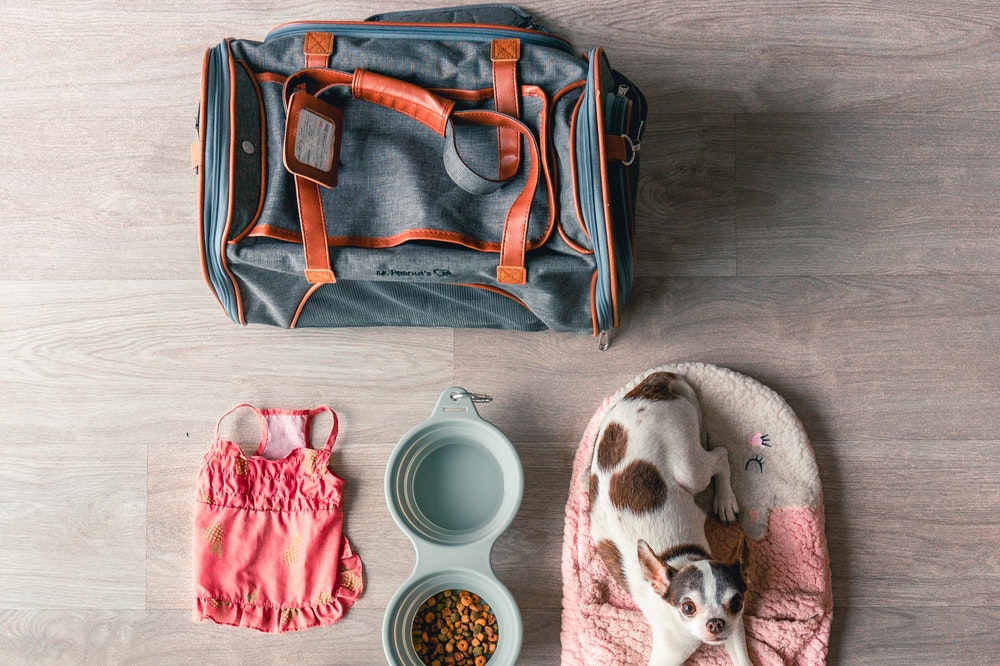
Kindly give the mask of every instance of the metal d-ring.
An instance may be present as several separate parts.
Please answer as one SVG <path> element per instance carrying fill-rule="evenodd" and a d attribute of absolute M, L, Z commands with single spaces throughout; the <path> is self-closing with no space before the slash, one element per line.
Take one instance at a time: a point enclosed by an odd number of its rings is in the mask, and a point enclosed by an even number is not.
<path fill-rule="evenodd" d="M 632 140 L 631 137 L 626 134 L 622 134 L 621 137 L 625 143 L 630 153 L 628 159 L 622 162 L 623 166 L 630 166 L 638 155 L 641 149 L 641 141 L 637 142 Z"/>

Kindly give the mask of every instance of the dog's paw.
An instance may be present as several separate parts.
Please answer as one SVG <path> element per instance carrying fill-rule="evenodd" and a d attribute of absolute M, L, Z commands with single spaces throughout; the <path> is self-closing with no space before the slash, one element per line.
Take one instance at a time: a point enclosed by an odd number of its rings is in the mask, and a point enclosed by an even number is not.
<path fill-rule="evenodd" d="M 739 515 L 739 508 L 737 500 L 731 490 L 727 493 L 717 493 L 715 499 L 713 508 L 716 515 L 723 523 L 728 524 L 736 521 Z"/>

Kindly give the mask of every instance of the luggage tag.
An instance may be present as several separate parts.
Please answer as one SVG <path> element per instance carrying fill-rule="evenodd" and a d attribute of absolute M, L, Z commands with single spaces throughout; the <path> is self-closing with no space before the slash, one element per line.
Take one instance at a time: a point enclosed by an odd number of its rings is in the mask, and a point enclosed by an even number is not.
<path fill-rule="evenodd" d="M 338 182 L 338 168 L 342 134 L 343 114 L 341 110 L 303 91 L 297 91 L 291 95 L 288 106 L 284 142 L 283 159 L 286 169 L 292 173 L 308 179 L 328 188 L 335 188 Z"/>

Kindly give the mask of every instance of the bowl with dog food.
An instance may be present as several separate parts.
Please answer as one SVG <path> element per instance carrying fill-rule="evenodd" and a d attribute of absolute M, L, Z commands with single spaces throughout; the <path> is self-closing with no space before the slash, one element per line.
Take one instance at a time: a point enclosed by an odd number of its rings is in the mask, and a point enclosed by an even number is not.
<path fill-rule="evenodd" d="M 386 502 L 395 522 L 413 544 L 416 555 L 414 570 L 389 601 L 383 623 L 383 646 L 388 662 L 396 666 L 513 666 L 520 652 L 523 628 L 520 613 L 514 598 L 494 574 L 489 557 L 496 540 L 515 518 L 523 494 L 523 474 L 518 454 L 504 433 L 480 417 L 474 403 L 480 398 L 454 386 L 442 393 L 430 417 L 410 430 L 400 440 L 388 459 L 385 481 Z"/>

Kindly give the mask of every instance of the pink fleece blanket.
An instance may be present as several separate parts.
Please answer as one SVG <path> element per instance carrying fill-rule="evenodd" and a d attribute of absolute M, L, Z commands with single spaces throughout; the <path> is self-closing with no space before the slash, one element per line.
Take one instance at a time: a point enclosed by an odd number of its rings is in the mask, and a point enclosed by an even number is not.
<path fill-rule="evenodd" d="M 729 450 L 734 488 L 741 505 L 741 528 L 750 536 L 751 555 L 745 621 L 749 653 L 754 664 L 803 666 L 825 664 L 832 617 L 832 598 L 820 484 L 813 452 L 799 420 L 778 394 L 749 378 L 726 369 L 704 364 L 680 364 L 650 369 L 603 403 L 584 433 L 574 463 L 574 472 L 567 504 L 562 565 L 563 577 L 562 664 L 605 666 L 643 665 L 648 660 L 650 637 L 648 625 L 626 591 L 613 580 L 591 544 L 587 478 L 593 446 L 604 413 L 643 378 L 655 371 L 671 371 L 685 377 L 699 393 L 711 447 L 724 446 Z M 705 530 L 716 557 L 728 555 L 736 544 L 740 527 L 727 527 L 709 517 Z M 722 647 L 702 646 L 687 663 L 729 665 L 729 660 Z"/>

